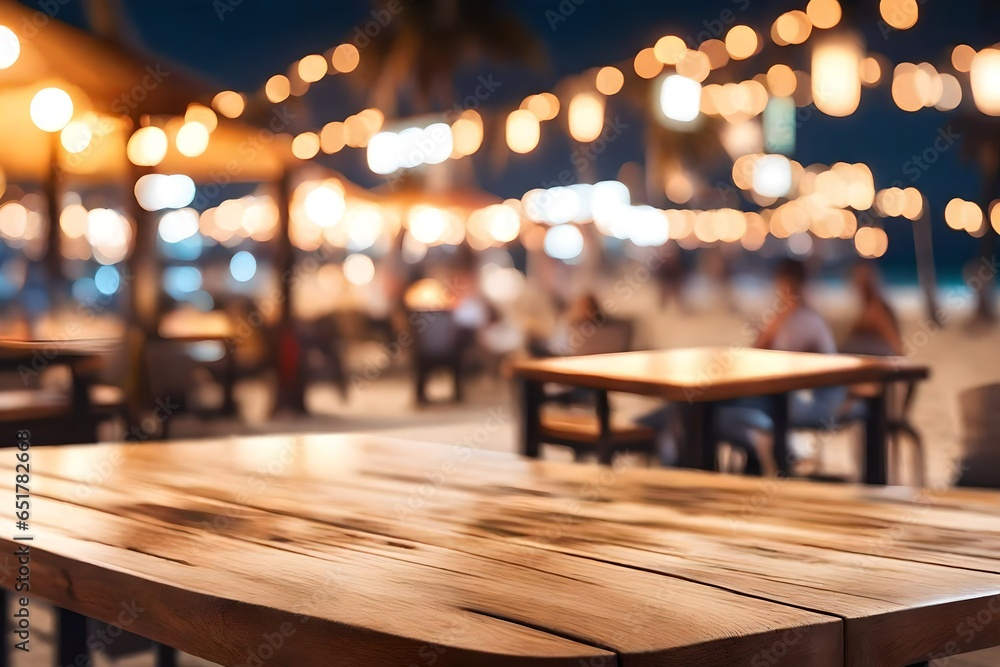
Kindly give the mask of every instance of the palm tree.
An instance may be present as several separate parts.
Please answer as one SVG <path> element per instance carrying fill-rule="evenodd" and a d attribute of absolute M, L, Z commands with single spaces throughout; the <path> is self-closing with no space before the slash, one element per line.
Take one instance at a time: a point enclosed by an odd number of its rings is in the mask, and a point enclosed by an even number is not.
<path fill-rule="evenodd" d="M 451 77 L 463 66 L 484 58 L 538 64 L 543 60 L 537 39 L 521 23 L 519 19 L 494 0 L 406 0 L 398 12 L 399 0 L 372 0 L 377 12 L 388 12 L 391 5 L 398 11 L 385 28 L 365 50 L 361 65 L 365 83 L 369 88 L 372 105 L 390 114 L 398 111 L 402 97 L 408 93 L 414 110 L 421 112 L 449 106 L 456 101 Z"/>

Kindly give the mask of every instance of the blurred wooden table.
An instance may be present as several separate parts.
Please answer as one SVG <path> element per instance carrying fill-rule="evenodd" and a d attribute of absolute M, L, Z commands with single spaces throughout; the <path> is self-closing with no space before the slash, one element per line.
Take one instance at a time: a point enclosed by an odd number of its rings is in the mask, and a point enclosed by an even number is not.
<path fill-rule="evenodd" d="M 3 447 L 13 446 L 19 429 L 33 429 L 38 444 L 59 444 L 96 441 L 98 437 L 98 422 L 120 412 L 122 397 L 119 387 L 99 386 L 98 375 L 106 367 L 109 356 L 123 353 L 121 339 L 33 340 L 1 339 L 0 344 L 0 371 L 19 375 L 24 388 L 0 391 L 0 436 L 4 441 Z M 35 381 L 43 372 L 54 366 L 65 366 L 70 370 L 71 384 L 69 393 L 40 389 Z"/>
<path fill-rule="evenodd" d="M 206 313 L 187 311 L 176 311 L 163 316 L 157 329 L 157 334 L 161 340 L 180 344 L 217 343 L 224 347 L 224 359 L 222 384 L 223 396 L 222 413 L 226 415 L 236 415 L 238 411 L 235 400 L 236 364 L 235 349 L 237 334 L 235 325 L 231 317 L 226 312 L 216 311 Z"/>
<path fill-rule="evenodd" d="M 955 653 L 1000 645 L 1000 493 L 914 490 L 744 478 L 702 472 L 577 465 L 532 460 L 457 446 L 441 446 L 360 435 L 318 435 L 222 439 L 170 444 L 119 444 L 32 450 L 30 535 L 32 596 L 107 622 L 121 622 L 122 609 L 130 609 L 127 629 L 221 664 L 338 665 L 376 667 L 496 665 L 730 666 L 735 665 L 909 665 L 937 653 Z M 1 485 L 13 499 L 14 455 L 0 457 Z M 13 554 L 14 504 L 0 503 L 9 530 L 0 539 Z M 1 583 L 11 589 L 18 568 L 12 567 Z"/>
<path fill-rule="evenodd" d="M 538 456 L 540 445 L 540 406 L 543 399 L 542 385 L 547 382 L 651 396 L 688 405 L 690 412 L 688 465 L 708 470 L 716 469 L 716 442 L 713 432 L 714 409 L 723 400 L 752 397 L 771 397 L 774 423 L 774 456 L 781 473 L 789 472 L 788 439 L 788 394 L 792 391 L 861 383 L 884 383 L 927 378 L 930 369 L 902 359 L 802 353 L 735 347 L 703 347 L 539 359 L 519 362 L 513 368 L 514 375 L 521 380 L 523 421 L 522 454 Z M 885 391 L 867 397 L 864 480 L 872 484 L 885 484 L 887 480 L 887 420 Z"/>
<path fill-rule="evenodd" d="M 71 398 L 74 411 L 82 415 L 87 413 L 90 405 L 90 389 L 94 373 L 100 369 L 105 357 L 121 349 L 121 341 L 116 339 L 44 340 L 22 340 L 0 339 L 0 370 L 18 373 L 25 377 L 37 375 L 51 366 L 64 365 L 69 366 L 72 377 L 72 387 Z"/>

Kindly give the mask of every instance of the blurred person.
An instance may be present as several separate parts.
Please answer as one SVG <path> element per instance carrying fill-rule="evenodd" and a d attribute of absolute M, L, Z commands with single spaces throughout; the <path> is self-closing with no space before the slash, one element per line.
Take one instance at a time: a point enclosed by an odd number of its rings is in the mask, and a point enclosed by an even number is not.
<path fill-rule="evenodd" d="M 587 292 L 575 299 L 561 314 L 558 318 L 554 330 L 546 342 L 535 344 L 536 356 L 566 356 L 572 354 L 578 345 L 577 339 L 582 326 L 588 323 L 599 323 L 603 316 L 603 312 L 594 293 Z"/>
<path fill-rule="evenodd" d="M 777 266 L 774 276 L 776 298 L 772 310 L 765 315 L 773 315 L 771 322 L 759 330 L 753 346 L 760 349 L 835 354 L 837 349 L 832 331 L 823 318 L 809 306 L 805 299 L 806 271 L 804 263 L 787 258 Z M 722 402 L 715 413 L 714 428 L 717 441 L 727 443 L 744 454 L 746 461 L 744 473 L 758 475 L 762 473 L 761 457 L 758 451 L 757 433 L 773 430 L 769 399 L 764 396 Z M 847 390 L 843 387 L 830 387 L 807 391 L 794 392 L 790 395 L 788 416 L 790 426 L 819 427 L 833 419 L 844 402 Z M 662 463 L 668 466 L 675 463 L 680 453 L 676 443 L 677 413 L 667 407 L 644 417 L 641 421 L 659 431 L 658 444 Z"/>
<path fill-rule="evenodd" d="M 845 352 L 880 356 L 901 355 L 903 347 L 898 318 L 883 294 L 880 277 L 874 265 L 870 263 L 861 263 L 856 266 L 853 273 L 853 285 L 861 304 L 861 311 L 842 347 Z"/>

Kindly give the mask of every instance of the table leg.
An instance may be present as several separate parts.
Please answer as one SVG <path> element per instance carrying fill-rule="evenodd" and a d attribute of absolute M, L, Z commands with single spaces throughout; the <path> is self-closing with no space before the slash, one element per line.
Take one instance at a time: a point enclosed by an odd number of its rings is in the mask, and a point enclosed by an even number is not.
<path fill-rule="evenodd" d="M 87 415 L 90 410 L 90 378 L 86 377 L 85 373 L 74 367 L 71 367 L 72 397 L 71 399 L 74 411 L 79 415 Z"/>
<path fill-rule="evenodd" d="M 865 457 L 864 482 L 868 484 L 883 485 L 887 484 L 888 471 L 887 450 L 888 424 L 885 390 L 883 390 L 866 399 L 867 417 L 865 435 Z"/>
<path fill-rule="evenodd" d="M 773 425 L 772 429 L 773 449 L 773 455 L 779 476 L 787 477 L 791 471 L 791 460 L 788 442 L 789 428 L 789 393 L 784 393 L 772 395 L 771 417 Z"/>
<path fill-rule="evenodd" d="M 58 634 L 57 665 L 76 665 L 90 662 L 87 644 L 87 626 L 86 617 L 71 611 L 60 608 L 58 612 L 57 621 Z"/>
<path fill-rule="evenodd" d="M 541 406 L 543 396 L 541 383 L 530 380 L 520 380 L 522 423 L 521 455 L 533 458 L 538 458 L 540 454 Z"/>
<path fill-rule="evenodd" d="M 713 471 L 717 470 L 717 442 L 714 424 L 715 406 L 713 402 L 699 402 L 689 403 L 687 411 L 686 429 L 687 441 L 682 458 L 682 467 Z"/>
<path fill-rule="evenodd" d="M 614 453 L 611 437 L 610 415 L 611 413 L 608 392 L 599 389 L 596 393 L 596 410 L 599 426 L 598 450 L 597 454 L 599 463 L 603 465 L 611 465 L 613 459 Z"/>
<path fill-rule="evenodd" d="M 171 647 L 158 643 L 154 643 L 155 661 L 155 667 L 177 667 L 177 651 Z"/>
<path fill-rule="evenodd" d="M 8 633 L 7 614 L 9 613 L 8 602 L 8 595 L 5 589 L 0 589 L 0 667 L 8 667 L 9 662 L 8 651 Z M 13 641 L 17 641 L 16 637 Z"/>
<path fill-rule="evenodd" d="M 235 401 L 234 392 L 236 377 L 236 363 L 235 350 L 236 342 L 233 340 L 224 341 L 226 352 L 224 358 L 223 385 L 223 400 L 222 411 L 224 415 L 231 416 L 237 414 L 237 407 Z"/>

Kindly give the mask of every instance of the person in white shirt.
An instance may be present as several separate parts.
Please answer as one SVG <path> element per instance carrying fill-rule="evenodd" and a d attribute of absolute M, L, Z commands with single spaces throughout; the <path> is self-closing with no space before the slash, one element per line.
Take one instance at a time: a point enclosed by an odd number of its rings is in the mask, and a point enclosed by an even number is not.
<path fill-rule="evenodd" d="M 837 348 L 832 331 L 823 318 L 805 302 L 804 295 L 806 280 L 805 266 L 800 261 L 788 259 L 780 263 L 775 272 L 775 299 L 769 323 L 758 331 L 753 347 L 776 350 L 836 354 Z M 716 439 L 743 451 L 746 457 L 745 474 L 761 474 L 762 468 L 756 445 L 756 433 L 773 430 L 773 422 L 769 414 L 770 403 L 766 396 L 724 402 L 716 410 L 714 425 Z M 791 427 L 820 428 L 833 421 L 847 394 L 845 387 L 829 387 L 815 390 L 791 393 L 789 404 L 788 419 Z M 666 466 L 676 462 L 678 450 L 670 427 L 675 420 L 670 409 L 665 409 L 647 416 L 642 422 L 660 429 L 659 445 L 661 460 Z"/>

